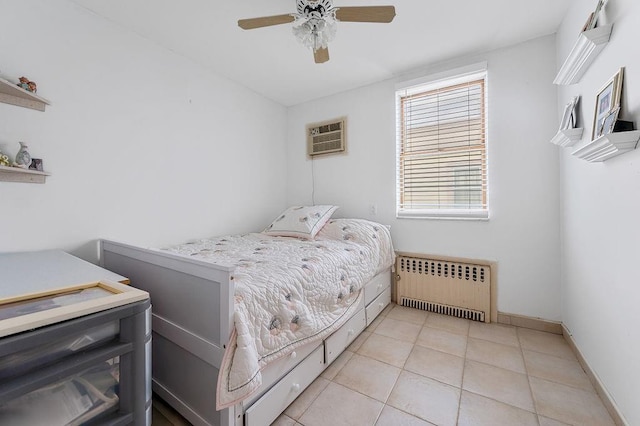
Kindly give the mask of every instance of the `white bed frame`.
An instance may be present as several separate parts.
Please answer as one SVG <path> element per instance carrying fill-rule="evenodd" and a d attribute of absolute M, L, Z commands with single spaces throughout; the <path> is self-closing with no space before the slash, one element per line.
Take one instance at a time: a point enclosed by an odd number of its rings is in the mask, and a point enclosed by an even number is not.
<path fill-rule="evenodd" d="M 226 346 L 233 328 L 234 284 L 232 279 L 233 267 L 213 264 L 160 251 L 141 248 L 102 239 L 100 246 L 100 261 L 102 267 L 129 278 L 133 286 L 149 292 L 152 304 L 153 353 L 152 368 L 153 390 L 195 426 L 249 426 L 270 424 L 373 320 L 390 302 L 391 270 L 385 270 L 365 285 L 361 308 L 339 329 L 323 341 L 313 342 L 299 348 L 289 356 L 278 360 L 263 370 L 263 384 L 257 393 L 233 407 L 219 411 L 215 411 L 215 402 L 217 378 Z"/>

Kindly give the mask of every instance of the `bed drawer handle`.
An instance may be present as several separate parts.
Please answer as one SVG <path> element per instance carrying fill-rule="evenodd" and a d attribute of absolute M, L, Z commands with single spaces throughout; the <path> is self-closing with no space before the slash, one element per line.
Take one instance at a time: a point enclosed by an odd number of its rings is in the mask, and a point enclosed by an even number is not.
<path fill-rule="evenodd" d="M 383 302 L 379 302 L 378 306 L 380 307 L 378 308 L 383 308 L 384 307 L 384 303 Z"/>
<path fill-rule="evenodd" d="M 295 392 L 296 393 L 300 391 L 300 385 L 298 383 L 294 383 L 291 387 L 291 391 Z"/>
<path fill-rule="evenodd" d="M 349 329 L 347 333 L 349 337 L 350 336 L 351 336 L 355 334 L 355 333 L 354 329 Z"/>
<path fill-rule="evenodd" d="M 290 355 L 291 359 L 295 359 L 297 356 L 297 354 L 294 350 Z"/>

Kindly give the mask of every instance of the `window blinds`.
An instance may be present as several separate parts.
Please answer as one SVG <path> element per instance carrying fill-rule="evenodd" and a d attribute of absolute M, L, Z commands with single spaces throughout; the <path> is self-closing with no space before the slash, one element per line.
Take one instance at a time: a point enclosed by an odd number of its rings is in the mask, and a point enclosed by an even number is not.
<path fill-rule="evenodd" d="M 485 74 L 474 74 L 463 82 L 458 78 L 449 80 L 447 85 L 426 85 L 397 91 L 398 109 L 397 126 L 398 156 L 397 161 L 398 193 L 397 208 L 399 217 L 488 217 L 487 198 L 487 176 L 485 115 Z"/>

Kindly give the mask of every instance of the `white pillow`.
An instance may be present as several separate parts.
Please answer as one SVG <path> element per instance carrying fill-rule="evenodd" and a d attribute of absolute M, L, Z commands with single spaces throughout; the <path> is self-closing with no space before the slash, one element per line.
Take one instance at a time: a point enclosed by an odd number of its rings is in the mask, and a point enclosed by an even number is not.
<path fill-rule="evenodd" d="M 287 209 L 272 222 L 263 232 L 268 235 L 275 236 L 279 236 L 296 237 L 308 239 L 313 239 L 315 236 L 338 208 L 337 206 L 325 205 L 317 205 L 315 206 L 294 206 Z"/>

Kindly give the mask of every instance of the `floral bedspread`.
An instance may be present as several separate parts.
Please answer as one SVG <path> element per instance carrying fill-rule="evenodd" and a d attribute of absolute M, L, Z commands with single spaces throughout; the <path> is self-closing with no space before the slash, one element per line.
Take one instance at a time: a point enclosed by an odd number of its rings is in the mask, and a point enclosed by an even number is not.
<path fill-rule="evenodd" d="M 201 240 L 163 250 L 215 263 L 234 265 L 233 281 L 235 285 L 235 329 L 226 350 L 218 380 L 216 396 L 217 410 L 239 402 L 258 389 L 261 383 L 261 370 L 270 362 L 291 353 L 294 349 L 312 341 L 325 338 L 350 318 L 359 305 L 362 287 L 378 273 L 390 267 L 394 261 L 394 252 L 389 231 L 385 226 L 362 219 L 335 219 L 328 222 L 312 241 L 286 237 L 274 237 L 258 233 Z"/>

